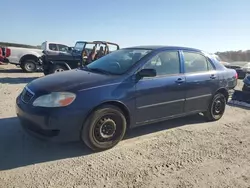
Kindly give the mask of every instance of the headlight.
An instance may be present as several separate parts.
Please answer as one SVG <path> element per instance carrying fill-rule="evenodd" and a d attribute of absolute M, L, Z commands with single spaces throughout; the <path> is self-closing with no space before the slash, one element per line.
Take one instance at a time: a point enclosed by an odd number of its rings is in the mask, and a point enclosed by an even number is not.
<path fill-rule="evenodd" d="M 39 97 L 33 102 L 33 106 L 46 107 L 62 107 L 70 105 L 74 100 L 75 100 L 76 96 L 74 93 L 66 92 L 52 92 L 52 93 L 45 95 L 43 95 Z"/>

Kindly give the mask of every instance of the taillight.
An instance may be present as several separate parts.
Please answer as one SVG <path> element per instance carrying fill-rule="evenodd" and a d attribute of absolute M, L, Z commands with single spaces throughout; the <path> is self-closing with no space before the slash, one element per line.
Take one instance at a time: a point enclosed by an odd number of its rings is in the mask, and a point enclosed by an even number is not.
<path fill-rule="evenodd" d="M 4 49 L 6 50 L 5 57 L 9 57 L 11 54 L 11 50 L 8 48 Z"/>
<path fill-rule="evenodd" d="M 235 78 L 238 79 L 238 73 L 236 71 Z"/>

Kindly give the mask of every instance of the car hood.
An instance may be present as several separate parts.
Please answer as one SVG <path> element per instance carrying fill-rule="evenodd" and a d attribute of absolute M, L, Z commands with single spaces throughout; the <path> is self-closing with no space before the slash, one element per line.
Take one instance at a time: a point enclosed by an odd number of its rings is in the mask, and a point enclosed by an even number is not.
<path fill-rule="evenodd" d="M 102 85 L 112 83 L 116 80 L 113 78 L 117 76 L 101 74 L 90 72 L 84 70 L 78 69 L 74 69 L 72 70 L 66 71 L 45 76 L 34 80 L 27 85 L 28 88 L 35 93 L 40 92 L 44 93 L 48 93 L 58 91 L 66 91 L 72 89 L 84 89 L 88 88 Z"/>

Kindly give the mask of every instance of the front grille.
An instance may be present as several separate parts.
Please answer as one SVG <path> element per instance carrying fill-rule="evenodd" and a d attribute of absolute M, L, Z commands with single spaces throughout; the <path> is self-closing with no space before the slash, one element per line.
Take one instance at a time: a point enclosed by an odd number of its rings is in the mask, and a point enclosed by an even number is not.
<path fill-rule="evenodd" d="M 23 102 L 28 103 L 29 103 L 34 96 L 34 93 L 31 91 L 26 87 L 25 87 L 21 95 L 21 98 Z"/>

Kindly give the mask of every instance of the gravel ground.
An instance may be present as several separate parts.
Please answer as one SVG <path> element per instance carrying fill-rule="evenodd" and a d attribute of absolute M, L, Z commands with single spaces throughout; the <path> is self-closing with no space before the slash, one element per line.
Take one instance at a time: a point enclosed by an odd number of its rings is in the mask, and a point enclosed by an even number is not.
<path fill-rule="evenodd" d="M 39 73 L 27 74 L 10 65 L 0 65 L 0 102 L 1 106 L 0 113 L 0 188 L 19 187 L 48 187 L 52 188 L 71 187 L 148 187 L 179 187 L 233 187 L 250 188 L 250 111 L 237 107 L 227 106 L 226 112 L 223 118 L 218 122 L 208 123 L 199 115 L 169 121 L 159 124 L 146 126 L 129 131 L 124 140 L 114 148 L 105 152 L 93 153 L 79 143 L 57 144 L 46 143 L 35 139 L 23 133 L 15 114 L 15 99 L 26 83 L 43 75 Z"/>

